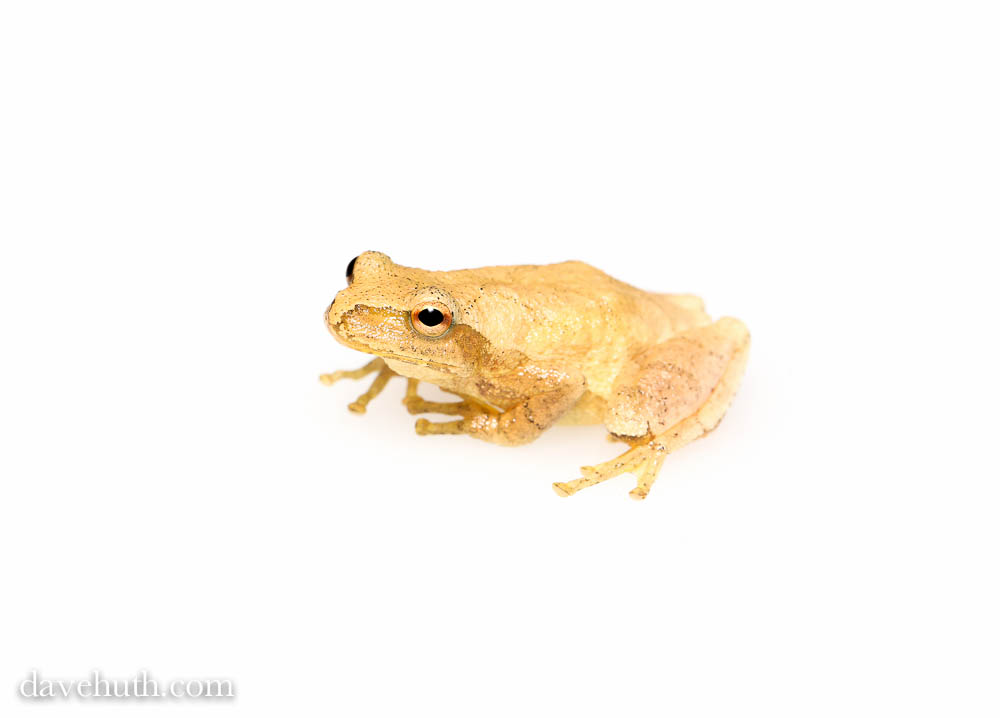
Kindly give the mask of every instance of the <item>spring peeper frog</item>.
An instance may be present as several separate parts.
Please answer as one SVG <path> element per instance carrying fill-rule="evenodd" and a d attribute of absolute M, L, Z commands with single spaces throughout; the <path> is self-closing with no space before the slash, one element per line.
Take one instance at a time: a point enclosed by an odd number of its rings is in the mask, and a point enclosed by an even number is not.
<path fill-rule="evenodd" d="M 349 262 L 346 285 L 326 311 L 327 328 L 343 345 L 378 357 L 360 369 L 321 375 L 324 384 L 376 373 L 374 383 L 348 408 L 360 413 L 395 374 L 408 378 L 404 404 L 411 414 L 430 413 L 460 417 L 446 422 L 416 421 L 417 434 L 462 434 L 509 447 L 529 443 L 555 424 L 603 423 L 612 437 L 631 447 L 612 461 L 582 468 L 582 478 L 552 484 L 561 497 L 626 472 L 638 477 L 630 496 L 645 499 L 666 455 L 714 429 L 731 403 L 746 365 L 750 336 L 744 324 L 735 318 L 709 319 L 699 298 L 690 295 L 650 293 L 625 284 L 580 261 L 541 266 L 508 266 L 452 271 L 429 271 L 396 265 L 385 254 L 367 251 Z M 427 402 L 417 392 L 419 381 L 434 384 L 461 399 L 454 402 Z"/>

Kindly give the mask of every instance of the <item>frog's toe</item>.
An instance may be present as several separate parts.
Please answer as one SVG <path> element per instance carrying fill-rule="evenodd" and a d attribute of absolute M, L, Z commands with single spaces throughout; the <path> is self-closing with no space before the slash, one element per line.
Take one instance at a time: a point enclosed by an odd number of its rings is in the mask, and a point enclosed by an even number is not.
<path fill-rule="evenodd" d="M 382 392 L 390 378 L 394 376 L 394 372 L 387 367 L 383 367 L 378 374 L 366 392 L 361 395 L 353 402 L 348 405 L 348 409 L 353 412 L 361 414 L 365 413 L 368 403 Z"/>
<path fill-rule="evenodd" d="M 410 414 L 433 413 L 448 415 L 462 415 L 470 410 L 471 407 L 465 402 L 435 402 L 427 401 L 419 397 L 415 397 L 407 396 L 404 400 L 404 405 Z"/>
<path fill-rule="evenodd" d="M 377 358 L 360 369 L 354 370 L 344 370 L 320 375 L 320 382 L 328 386 L 344 378 L 359 379 L 373 372 L 378 372 L 370 387 L 354 401 L 347 406 L 352 413 L 365 414 L 368 403 L 382 392 L 389 380 L 395 373 L 387 366 L 381 358 Z"/>
<path fill-rule="evenodd" d="M 630 497 L 637 500 L 645 499 L 663 461 L 664 454 L 659 444 L 655 442 L 637 442 L 632 448 L 613 460 L 594 466 L 581 467 L 582 477 L 571 481 L 552 484 L 554 491 L 561 496 L 569 496 L 584 488 L 600 483 L 608 479 L 627 473 L 635 474 L 638 480 L 636 488 L 629 493 Z"/>
<path fill-rule="evenodd" d="M 415 426 L 415 430 L 418 435 L 428 435 L 459 434 L 464 433 L 463 420 L 458 420 L 446 422 L 432 422 L 422 418 L 416 421 Z"/>
<path fill-rule="evenodd" d="M 576 493 L 581 489 L 594 484 L 598 481 L 586 477 L 565 482 L 558 482 L 551 484 L 556 494 L 563 497 L 567 497 Z"/>
<path fill-rule="evenodd" d="M 319 381 L 325 385 L 329 386 L 342 379 L 359 379 L 373 372 L 381 370 L 385 368 L 385 362 L 380 358 L 376 358 L 361 368 L 354 370 L 340 370 L 333 372 L 319 375 Z"/>
<path fill-rule="evenodd" d="M 648 490 L 638 486 L 629 492 L 629 496 L 633 499 L 638 500 L 644 500 L 648 495 Z"/>
<path fill-rule="evenodd" d="M 575 493 L 577 489 L 572 488 L 567 482 L 557 482 L 552 484 L 552 486 L 556 494 L 562 497 L 567 497 Z"/>

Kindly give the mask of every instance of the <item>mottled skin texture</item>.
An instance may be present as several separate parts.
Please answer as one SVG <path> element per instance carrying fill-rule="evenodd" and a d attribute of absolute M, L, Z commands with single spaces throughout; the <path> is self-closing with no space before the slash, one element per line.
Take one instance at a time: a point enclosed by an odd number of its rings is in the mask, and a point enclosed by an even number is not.
<path fill-rule="evenodd" d="M 462 433 L 509 447 L 530 442 L 555 423 L 603 423 L 614 437 L 633 446 L 618 459 L 596 467 L 583 467 L 583 478 L 553 485 L 562 496 L 627 471 L 639 477 L 633 498 L 645 498 L 665 455 L 712 429 L 723 416 L 743 374 L 749 342 L 747 330 L 740 321 L 728 317 L 713 323 L 696 296 L 647 293 L 617 280 L 582 262 L 498 267 L 440 272 L 397 266 L 384 253 L 366 252 L 352 262 L 349 285 L 338 294 L 325 315 L 329 330 L 344 345 L 380 357 L 359 370 L 322 375 L 325 384 L 378 371 L 374 385 L 349 407 L 360 412 L 395 373 L 409 379 L 405 403 L 411 413 L 441 413 L 463 417 L 446 423 L 416 422 L 420 434 Z M 442 336 L 428 336 L 415 314 L 421 307 L 438 308 L 452 318 L 435 328 Z M 419 381 L 429 382 L 461 397 L 459 402 L 426 402 L 416 393 Z"/>

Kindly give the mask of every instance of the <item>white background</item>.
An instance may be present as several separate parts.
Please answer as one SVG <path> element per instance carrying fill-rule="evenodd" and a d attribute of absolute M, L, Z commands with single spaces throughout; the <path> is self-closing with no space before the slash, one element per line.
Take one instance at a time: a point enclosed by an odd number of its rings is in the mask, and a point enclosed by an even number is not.
<path fill-rule="evenodd" d="M 0 13 L 0 298 L 3 316 L 0 687 L 2 715 L 575 716 L 998 716 L 1000 701 L 995 243 L 1000 185 L 997 6 L 976 2 L 532 3 L 5 2 Z M 556 428 L 530 447 L 506 449 L 460 437 L 416 437 L 396 380 L 362 418 L 344 408 L 365 384 L 319 385 L 317 374 L 367 360 L 335 343 L 321 321 L 350 259 L 364 249 L 381 249 L 399 263 L 434 269 L 582 259 L 644 289 L 701 293 L 713 315 L 739 315 L 755 339 L 745 385 L 718 431 L 669 458 L 647 502 L 628 501 L 629 476 L 560 500 L 549 486 L 619 452 L 598 428 Z M 239 697 L 224 704 L 19 700 L 17 684 L 33 667 L 47 677 L 130 676 L 233 678 Z"/>

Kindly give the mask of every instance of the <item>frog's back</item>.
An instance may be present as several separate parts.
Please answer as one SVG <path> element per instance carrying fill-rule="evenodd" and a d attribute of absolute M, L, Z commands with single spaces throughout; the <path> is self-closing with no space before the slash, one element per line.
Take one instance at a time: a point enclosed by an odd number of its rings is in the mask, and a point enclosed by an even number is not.
<path fill-rule="evenodd" d="M 449 272 L 452 286 L 460 287 L 465 311 L 476 316 L 486 335 L 503 349 L 516 349 L 534 358 L 574 364 L 585 373 L 590 390 L 600 395 L 609 393 L 619 369 L 634 355 L 686 329 L 711 323 L 701 300 L 691 295 L 658 294 L 644 291 L 620 281 L 583 262 L 571 261 L 550 265 L 521 265 Z"/>
<path fill-rule="evenodd" d="M 646 291 L 623 282 L 584 262 L 573 260 L 555 264 L 506 266 L 462 271 L 481 273 L 523 295 L 526 307 L 536 311 L 548 308 L 548 316 L 586 314 L 615 333 L 626 327 L 657 343 L 687 329 L 711 323 L 703 301 L 696 295 L 658 293 Z"/>

